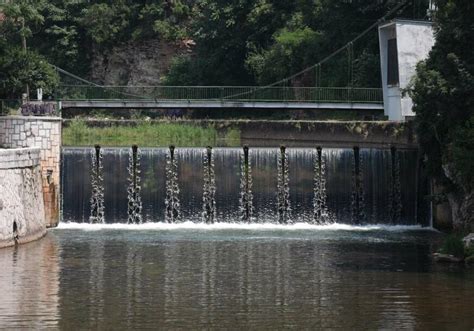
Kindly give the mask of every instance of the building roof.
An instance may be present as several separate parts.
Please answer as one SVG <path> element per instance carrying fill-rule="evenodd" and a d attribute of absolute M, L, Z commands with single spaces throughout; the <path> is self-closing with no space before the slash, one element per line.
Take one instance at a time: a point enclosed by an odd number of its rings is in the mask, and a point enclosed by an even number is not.
<path fill-rule="evenodd" d="M 428 20 L 413 20 L 397 18 L 390 21 L 382 22 L 379 26 L 379 28 L 382 28 L 396 24 L 406 24 L 419 25 L 432 26 L 433 24 L 433 22 Z"/>

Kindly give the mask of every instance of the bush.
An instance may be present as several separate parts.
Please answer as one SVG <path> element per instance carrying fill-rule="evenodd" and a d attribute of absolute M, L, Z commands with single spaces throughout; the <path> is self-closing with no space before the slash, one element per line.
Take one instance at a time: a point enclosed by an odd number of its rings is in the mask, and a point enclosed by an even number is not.
<path fill-rule="evenodd" d="M 464 245 L 462 240 L 462 236 L 460 236 L 456 234 L 452 234 L 447 237 L 443 243 L 440 250 L 441 253 L 445 254 L 454 255 L 452 256 L 463 258 L 465 255 Z"/>

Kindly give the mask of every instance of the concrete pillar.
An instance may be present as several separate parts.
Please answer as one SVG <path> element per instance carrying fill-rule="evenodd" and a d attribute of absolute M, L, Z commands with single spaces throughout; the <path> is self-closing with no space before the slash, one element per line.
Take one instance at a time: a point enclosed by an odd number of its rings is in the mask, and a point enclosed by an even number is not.
<path fill-rule="evenodd" d="M 434 35 L 432 22 L 427 21 L 395 20 L 388 23 L 382 24 L 379 28 L 379 38 L 384 105 L 384 113 L 392 121 L 405 121 L 411 118 L 415 115 L 412 109 L 413 105 L 411 98 L 406 94 L 403 93 L 410 83 L 412 78 L 416 73 L 416 66 L 419 61 L 426 59 L 434 44 Z"/>

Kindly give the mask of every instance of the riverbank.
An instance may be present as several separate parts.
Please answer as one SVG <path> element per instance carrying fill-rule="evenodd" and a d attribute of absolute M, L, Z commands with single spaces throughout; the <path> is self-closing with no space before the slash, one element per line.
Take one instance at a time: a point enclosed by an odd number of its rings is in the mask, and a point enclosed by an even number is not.
<path fill-rule="evenodd" d="M 63 120 L 63 146 L 92 146 L 96 144 L 104 146 L 128 146 L 135 144 L 144 147 L 159 147 L 171 145 L 186 147 L 218 146 L 227 147 L 234 147 L 246 144 L 258 147 L 275 146 L 282 144 L 301 147 L 312 147 L 316 144 L 326 147 L 351 147 L 355 146 L 381 148 L 394 147 L 405 149 L 418 149 L 418 144 L 412 123 L 398 123 L 382 121 L 319 121 L 297 120 L 282 121 L 270 120 L 139 120 L 76 119 L 72 120 Z"/>

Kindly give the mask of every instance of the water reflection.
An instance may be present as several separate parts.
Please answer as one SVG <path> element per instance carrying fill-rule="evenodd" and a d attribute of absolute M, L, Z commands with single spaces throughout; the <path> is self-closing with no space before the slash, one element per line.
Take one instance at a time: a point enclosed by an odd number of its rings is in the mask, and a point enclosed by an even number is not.
<path fill-rule="evenodd" d="M 59 308 L 59 290 L 60 256 L 58 244 L 53 236 L 49 236 L 39 241 L 19 247 L 0 249 L 0 264 L 1 268 L 0 277 L 0 327 L 5 328 L 43 328 L 56 327 L 58 322 Z"/>
<path fill-rule="evenodd" d="M 0 278 L 0 323 L 1 327 L 80 329 L 166 328 L 171 329 L 234 329 L 331 328 L 358 329 L 443 328 L 468 329 L 474 326 L 473 306 L 474 278 L 472 271 L 439 269 L 428 260 L 431 244 L 438 236 L 428 232 L 341 231 L 286 231 L 220 230 L 188 230 L 135 231 L 113 230 L 90 231 L 72 230 L 56 230 L 43 241 L 15 249 L 0 250 L 0 262 L 3 268 Z"/>

